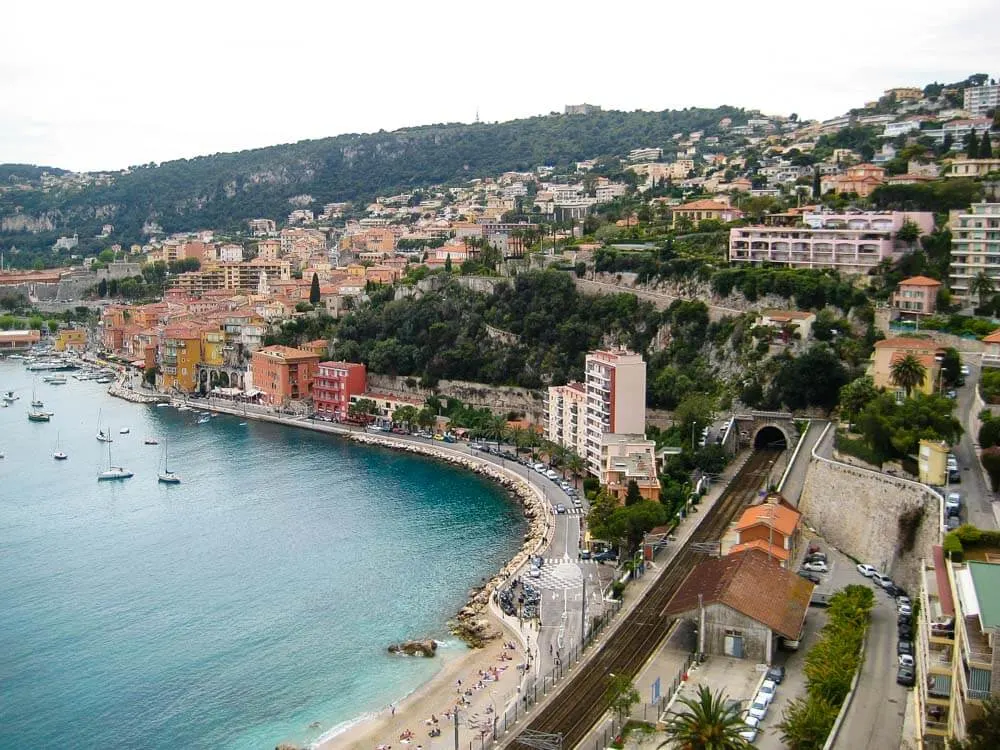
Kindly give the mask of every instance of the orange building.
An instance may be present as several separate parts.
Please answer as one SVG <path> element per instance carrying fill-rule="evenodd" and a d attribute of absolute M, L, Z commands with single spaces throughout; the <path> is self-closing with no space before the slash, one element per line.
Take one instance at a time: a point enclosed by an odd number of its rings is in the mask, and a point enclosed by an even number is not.
<path fill-rule="evenodd" d="M 355 363 L 336 361 L 325 361 L 318 364 L 318 373 L 315 379 L 313 390 L 315 409 L 317 414 L 340 420 L 347 418 L 352 396 L 356 396 L 365 392 L 367 385 L 366 365 Z"/>
<path fill-rule="evenodd" d="M 733 546 L 728 550 L 727 554 L 739 553 L 750 549 L 759 549 L 774 558 L 784 567 L 788 567 L 789 560 L 794 558 L 798 540 L 798 532 L 801 515 L 798 511 L 787 505 L 785 500 L 777 493 L 772 493 L 760 504 L 747 508 L 741 515 L 734 528 L 736 535 Z"/>
<path fill-rule="evenodd" d="M 279 345 L 274 345 L 261 349 L 253 354 L 251 364 L 254 388 L 262 392 L 265 402 L 274 405 L 286 405 L 292 401 L 302 401 L 311 397 L 313 381 L 318 370 L 319 356 L 312 352 Z"/>
<path fill-rule="evenodd" d="M 172 390 L 188 393 L 194 391 L 197 383 L 197 366 L 202 359 L 201 346 L 201 332 L 198 328 L 190 326 L 171 326 L 164 331 L 164 342 L 161 350 L 159 363 L 161 371 L 159 389 L 168 392 Z"/>

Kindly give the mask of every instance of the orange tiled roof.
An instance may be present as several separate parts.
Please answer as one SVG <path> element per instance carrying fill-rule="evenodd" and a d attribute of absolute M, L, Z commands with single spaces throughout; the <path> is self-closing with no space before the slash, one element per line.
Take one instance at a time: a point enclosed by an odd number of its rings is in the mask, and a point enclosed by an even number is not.
<path fill-rule="evenodd" d="M 943 284 L 939 281 L 925 276 L 914 276 L 916 277 L 907 278 L 900 282 L 900 286 L 906 285 L 907 286 L 940 286 Z"/>
<path fill-rule="evenodd" d="M 1000 343 L 1000 329 L 996 330 L 982 339 L 984 343 Z"/>
<path fill-rule="evenodd" d="M 784 505 L 765 502 L 748 508 L 743 512 L 736 526 L 737 531 L 741 531 L 757 525 L 773 526 L 774 529 L 786 536 L 793 534 L 802 515 L 797 511 Z"/>
<path fill-rule="evenodd" d="M 702 210 L 735 211 L 737 210 L 724 203 L 707 199 L 701 199 L 678 206 L 673 210 Z"/>
<path fill-rule="evenodd" d="M 757 539 L 751 541 L 733 546 L 730 552 L 732 554 L 746 551 L 752 549 L 763 551 L 773 557 L 777 557 L 783 561 L 788 561 L 791 552 L 776 544 L 770 544 L 766 541 L 761 539 Z"/>
<path fill-rule="evenodd" d="M 913 350 L 922 350 L 933 351 L 937 350 L 938 346 L 932 339 L 922 339 L 910 337 L 894 337 L 874 342 L 875 349 L 890 348 Z"/>

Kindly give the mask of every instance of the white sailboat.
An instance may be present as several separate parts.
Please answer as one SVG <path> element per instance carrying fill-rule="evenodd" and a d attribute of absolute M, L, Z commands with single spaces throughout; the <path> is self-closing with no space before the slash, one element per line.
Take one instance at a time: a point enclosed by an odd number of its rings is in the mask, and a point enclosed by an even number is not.
<path fill-rule="evenodd" d="M 110 429 L 106 430 L 100 427 L 101 421 L 101 413 L 99 409 L 99 416 L 98 423 L 99 429 L 96 437 L 98 441 L 110 443 L 113 440 L 110 433 Z"/>
<path fill-rule="evenodd" d="M 36 394 L 37 376 L 33 382 L 32 397 L 31 406 L 36 409 L 44 408 L 44 403 L 39 399 L 38 399 Z"/>
<path fill-rule="evenodd" d="M 130 478 L 134 476 L 132 472 L 120 466 L 116 466 L 111 463 L 111 448 L 109 439 L 108 452 L 108 469 L 99 473 L 97 477 L 98 481 L 117 480 Z"/>
<path fill-rule="evenodd" d="M 56 449 L 52 456 L 56 460 L 65 460 L 68 458 L 67 454 L 60 449 L 59 440 L 59 433 L 57 433 L 57 440 Z"/>
<path fill-rule="evenodd" d="M 179 484 L 181 481 L 180 477 L 175 473 L 168 469 L 167 440 L 165 438 L 164 445 L 164 462 L 163 471 L 158 474 L 158 480 L 160 483 L 173 484 Z"/>

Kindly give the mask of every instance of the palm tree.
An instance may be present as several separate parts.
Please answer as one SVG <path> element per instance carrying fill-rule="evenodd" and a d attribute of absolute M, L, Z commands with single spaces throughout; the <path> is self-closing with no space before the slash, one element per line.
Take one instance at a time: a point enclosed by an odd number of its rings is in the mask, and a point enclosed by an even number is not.
<path fill-rule="evenodd" d="M 727 706 L 724 694 L 720 691 L 713 695 L 708 687 L 700 686 L 697 697 L 681 698 L 680 702 L 687 710 L 673 715 L 667 722 L 666 728 L 669 738 L 657 748 L 672 747 L 682 750 L 747 750 L 750 746 L 739 734 L 746 726 L 736 706 Z"/>
<path fill-rule="evenodd" d="M 980 271 L 971 281 L 969 287 L 969 293 L 977 295 L 979 302 L 979 307 L 983 307 L 983 296 L 995 292 L 995 284 L 992 278 L 988 276 L 985 272 Z"/>
<path fill-rule="evenodd" d="M 574 480 L 574 486 L 576 486 L 580 477 L 583 476 L 586 470 L 586 463 L 581 456 L 574 452 L 570 452 L 566 463 L 566 467 L 571 474 Z"/>
<path fill-rule="evenodd" d="M 891 365 L 891 379 L 894 384 L 904 389 L 906 397 L 909 398 L 914 388 L 923 384 L 927 374 L 927 369 L 914 354 L 908 354 Z"/>

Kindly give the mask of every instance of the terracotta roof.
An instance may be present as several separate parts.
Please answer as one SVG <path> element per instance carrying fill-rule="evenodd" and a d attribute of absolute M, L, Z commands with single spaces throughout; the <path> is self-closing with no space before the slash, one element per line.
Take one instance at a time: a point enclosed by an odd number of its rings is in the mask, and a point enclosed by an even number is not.
<path fill-rule="evenodd" d="M 894 337 L 875 342 L 874 346 L 877 349 L 887 348 L 894 349 L 935 351 L 939 348 L 936 342 L 930 339 L 923 339 L 908 337 Z"/>
<path fill-rule="evenodd" d="M 907 286 L 941 286 L 943 282 L 924 276 L 916 276 L 905 279 L 900 282 L 900 286 L 906 285 Z"/>
<path fill-rule="evenodd" d="M 748 508 L 742 513 L 735 527 L 738 532 L 759 525 L 771 526 L 785 536 L 791 535 L 795 531 L 802 515 L 797 511 L 781 504 L 765 502 Z"/>
<path fill-rule="evenodd" d="M 925 353 L 914 353 L 903 351 L 895 351 L 891 357 L 891 364 L 893 365 L 909 356 L 913 356 L 929 371 L 933 370 L 936 361 L 933 355 Z"/>
<path fill-rule="evenodd" d="M 788 561 L 791 552 L 776 544 L 770 544 L 766 541 L 761 539 L 757 539 L 749 542 L 739 544 L 732 547 L 730 553 L 733 554 L 753 549 L 759 550 L 764 552 L 783 561 Z"/>
<path fill-rule="evenodd" d="M 1000 343 L 1000 329 L 996 330 L 982 339 L 984 343 Z"/>
<path fill-rule="evenodd" d="M 676 207 L 674 210 L 708 210 L 733 211 L 737 210 L 726 204 L 721 202 L 706 199 L 702 199 L 687 203 Z"/>
<path fill-rule="evenodd" d="M 794 572 L 786 570 L 763 551 L 756 549 L 749 550 L 699 563 L 689 574 L 664 610 L 664 615 L 677 615 L 698 610 L 700 595 L 704 604 L 720 603 L 763 624 L 784 638 L 797 639 L 800 635 L 814 585 Z"/>
<path fill-rule="evenodd" d="M 273 345 L 258 350 L 255 355 L 257 354 L 271 358 L 276 358 L 288 361 L 318 360 L 318 355 L 312 352 L 281 345 Z"/>

